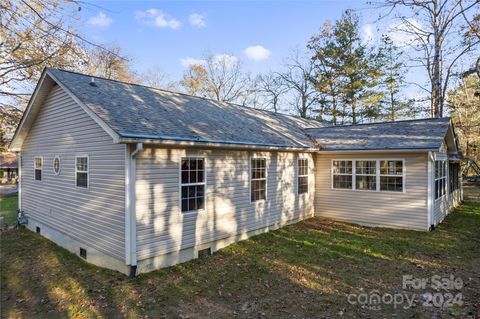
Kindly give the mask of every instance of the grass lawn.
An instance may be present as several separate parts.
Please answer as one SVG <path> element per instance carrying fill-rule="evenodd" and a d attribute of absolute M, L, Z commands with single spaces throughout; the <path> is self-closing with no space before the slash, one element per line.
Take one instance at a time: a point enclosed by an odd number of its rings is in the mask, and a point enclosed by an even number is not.
<path fill-rule="evenodd" d="M 0 198 L 0 212 L 4 217 L 4 222 L 9 224 L 16 223 L 17 217 L 17 212 L 16 212 L 18 205 L 18 196 L 10 196 L 12 197 Z"/>
<path fill-rule="evenodd" d="M 314 218 L 230 246 L 213 255 L 127 280 L 124 275 L 92 266 L 38 235 L 25 230 L 9 231 L 1 235 L 1 291 L 0 296 L 2 318 L 160 318 L 164 317 L 187 318 L 235 317 L 242 318 L 322 318 L 341 317 L 390 318 L 395 312 L 397 318 L 479 318 L 480 312 L 480 203 L 468 202 L 454 211 L 434 232 L 423 232 L 362 227 L 318 218 Z M 445 308 L 423 307 L 420 295 L 425 292 L 436 293 L 429 287 L 424 290 L 402 290 L 402 275 L 411 275 L 417 278 L 429 278 L 433 275 L 461 277 L 464 287 L 456 292 L 462 292 L 464 305 Z M 347 295 L 368 292 L 378 288 L 380 294 L 417 293 L 416 301 L 410 309 L 382 304 L 378 310 L 347 303 Z"/>

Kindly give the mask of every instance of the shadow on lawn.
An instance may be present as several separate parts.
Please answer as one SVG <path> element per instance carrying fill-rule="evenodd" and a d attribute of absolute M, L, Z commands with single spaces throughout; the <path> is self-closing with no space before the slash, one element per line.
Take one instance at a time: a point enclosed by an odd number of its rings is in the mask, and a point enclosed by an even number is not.
<path fill-rule="evenodd" d="M 130 282 L 121 274 L 91 266 L 45 239 L 25 230 L 8 232 L 2 235 L 1 268 L 1 308 L 3 317 L 35 318 L 74 317 L 79 318 L 166 317 L 291 317 L 293 313 L 300 317 L 332 317 L 341 314 L 345 317 L 387 317 L 395 313 L 401 317 L 438 317 L 480 315 L 475 305 L 480 299 L 479 267 L 480 259 L 480 205 L 470 203 L 460 207 L 432 233 L 378 228 L 367 228 L 318 218 L 314 218 L 229 246 L 212 256 L 139 276 Z M 384 306 L 380 312 L 347 304 L 347 294 L 365 292 L 375 289 L 390 293 L 402 292 L 402 277 L 405 273 L 421 279 L 435 274 L 460 276 L 467 285 L 462 291 L 466 305 L 460 309 L 427 309 L 420 306 L 407 310 Z"/>

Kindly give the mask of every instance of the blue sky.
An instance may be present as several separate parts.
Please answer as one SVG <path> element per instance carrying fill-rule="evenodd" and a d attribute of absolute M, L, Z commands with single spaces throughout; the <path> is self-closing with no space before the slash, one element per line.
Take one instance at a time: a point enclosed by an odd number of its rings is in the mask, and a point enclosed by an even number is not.
<path fill-rule="evenodd" d="M 114 43 L 120 45 L 128 56 L 133 58 L 135 69 L 143 70 L 153 66 L 159 67 L 171 75 L 173 81 L 180 78 L 188 58 L 199 59 L 207 53 L 216 54 L 229 53 L 243 60 L 245 69 L 254 73 L 277 69 L 285 58 L 297 46 L 303 49 L 311 35 L 317 32 L 325 20 L 337 20 L 343 11 L 350 8 L 368 8 L 364 1 L 248 1 L 244 2 L 234 1 L 142 1 L 103 1 L 98 3 L 99 7 L 86 7 L 81 12 L 83 24 L 78 28 L 92 40 L 104 43 Z M 372 23 L 365 17 L 372 16 L 373 10 L 362 10 L 362 24 Z M 249 50 L 250 56 L 246 55 L 245 50 L 250 47 L 254 47 Z"/>

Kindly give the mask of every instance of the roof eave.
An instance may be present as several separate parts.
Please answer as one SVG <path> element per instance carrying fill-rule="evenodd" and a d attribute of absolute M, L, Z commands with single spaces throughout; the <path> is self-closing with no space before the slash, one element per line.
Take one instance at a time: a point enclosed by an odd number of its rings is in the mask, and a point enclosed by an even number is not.
<path fill-rule="evenodd" d="M 137 143 L 141 142 L 145 144 L 168 147 L 202 147 L 207 148 L 230 149 L 266 150 L 270 151 L 272 150 L 304 152 L 317 152 L 319 149 L 312 147 L 304 147 L 286 146 L 270 144 L 256 144 L 243 142 L 225 141 L 226 142 L 186 139 L 169 139 L 151 138 L 129 137 L 120 137 L 119 143 Z"/>

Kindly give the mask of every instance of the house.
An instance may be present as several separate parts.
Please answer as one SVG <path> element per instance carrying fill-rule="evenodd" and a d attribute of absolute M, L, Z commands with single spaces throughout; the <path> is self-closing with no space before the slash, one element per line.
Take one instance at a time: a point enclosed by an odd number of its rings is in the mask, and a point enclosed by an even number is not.
<path fill-rule="evenodd" d="M 15 153 L 7 152 L 2 152 L 0 155 L 0 184 L 5 184 L 14 183 L 18 174 L 18 170 L 17 157 Z"/>
<path fill-rule="evenodd" d="M 49 68 L 44 71 L 11 143 L 11 150 L 19 153 L 20 162 L 19 205 L 28 218 L 28 227 L 95 264 L 133 275 L 182 262 L 213 252 L 234 242 L 313 216 L 322 216 L 363 225 L 405 228 L 427 231 L 435 226 L 463 199 L 458 163 L 461 155 L 451 119 L 444 118 L 339 126 L 324 126 L 319 122 L 167 91 Z"/>

